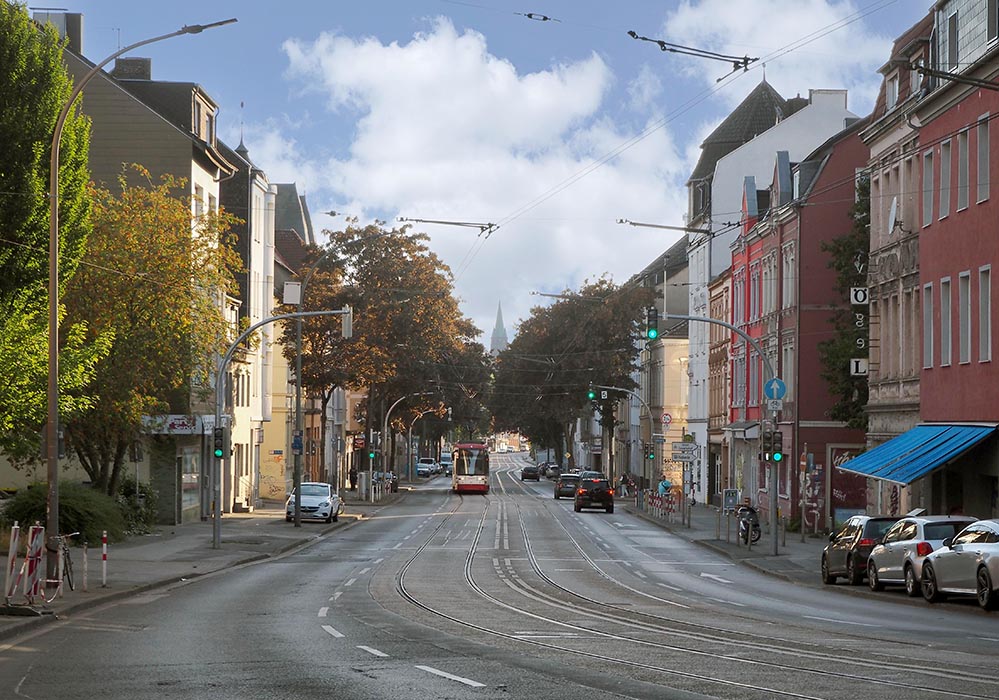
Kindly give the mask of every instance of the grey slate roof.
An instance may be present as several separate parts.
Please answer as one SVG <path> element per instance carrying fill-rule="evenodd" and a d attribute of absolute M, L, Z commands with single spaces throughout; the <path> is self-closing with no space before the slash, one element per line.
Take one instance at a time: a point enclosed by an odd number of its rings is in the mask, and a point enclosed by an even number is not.
<path fill-rule="evenodd" d="M 793 102 L 784 99 L 766 80 L 762 80 L 701 144 L 701 155 L 688 181 L 703 179 L 712 176 L 718 160 L 745 143 L 751 140 L 808 103 L 804 98 L 792 98 Z"/>

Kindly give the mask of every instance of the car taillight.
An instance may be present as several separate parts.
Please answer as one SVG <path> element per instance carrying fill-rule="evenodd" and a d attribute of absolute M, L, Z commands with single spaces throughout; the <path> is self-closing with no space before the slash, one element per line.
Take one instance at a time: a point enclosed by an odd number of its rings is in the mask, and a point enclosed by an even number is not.
<path fill-rule="evenodd" d="M 916 552 L 917 556 L 924 557 L 931 553 L 933 551 L 933 547 L 926 541 L 917 543 L 916 548 Z"/>
<path fill-rule="evenodd" d="M 873 547 L 875 543 L 875 540 L 868 538 L 862 538 L 858 543 L 858 547 Z"/>
<path fill-rule="evenodd" d="M 608 493 L 613 496 L 614 494 L 614 490 L 615 489 L 611 488 L 609 490 L 608 488 Z"/>
<path fill-rule="evenodd" d="M 583 488 L 579 488 L 577 491 L 577 494 L 582 495 L 584 495 L 586 492 L 587 491 Z"/>

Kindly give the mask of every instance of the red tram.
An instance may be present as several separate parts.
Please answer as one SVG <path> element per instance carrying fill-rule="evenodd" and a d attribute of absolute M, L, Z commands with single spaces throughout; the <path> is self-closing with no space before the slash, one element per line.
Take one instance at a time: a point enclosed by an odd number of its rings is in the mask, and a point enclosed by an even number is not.
<path fill-rule="evenodd" d="M 488 446 L 483 443 L 456 443 L 453 448 L 453 465 L 452 490 L 456 493 L 489 493 L 489 455 Z"/>

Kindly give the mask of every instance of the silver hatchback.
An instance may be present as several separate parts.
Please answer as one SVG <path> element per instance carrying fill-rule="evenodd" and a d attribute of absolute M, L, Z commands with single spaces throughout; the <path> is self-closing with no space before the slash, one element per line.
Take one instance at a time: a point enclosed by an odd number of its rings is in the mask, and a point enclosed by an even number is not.
<path fill-rule="evenodd" d="M 907 516 L 895 523 L 881 538 L 870 554 L 867 568 L 869 587 L 876 592 L 888 585 L 903 585 L 907 594 L 912 597 L 919 595 L 923 560 L 930 553 L 940 548 L 945 538 L 951 538 L 977 519 L 967 516 Z"/>

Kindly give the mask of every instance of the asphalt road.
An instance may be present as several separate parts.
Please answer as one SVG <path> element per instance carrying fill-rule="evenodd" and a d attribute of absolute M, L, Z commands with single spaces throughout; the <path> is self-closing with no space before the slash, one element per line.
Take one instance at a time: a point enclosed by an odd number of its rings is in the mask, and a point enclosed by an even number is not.
<path fill-rule="evenodd" d="M 67 700 L 171 698 L 553 698 L 775 698 L 874 699 L 999 698 L 999 618 L 969 609 L 944 609 L 783 582 L 755 572 L 669 534 L 623 511 L 574 513 L 570 500 L 553 500 L 551 482 L 520 482 L 520 455 L 494 455 L 493 490 L 486 496 L 454 496 L 443 478 L 431 480 L 394 506 L 282 557 L 220 573 L 85 612 L 36 631 L 0 649 L 0 697 Z"/>

